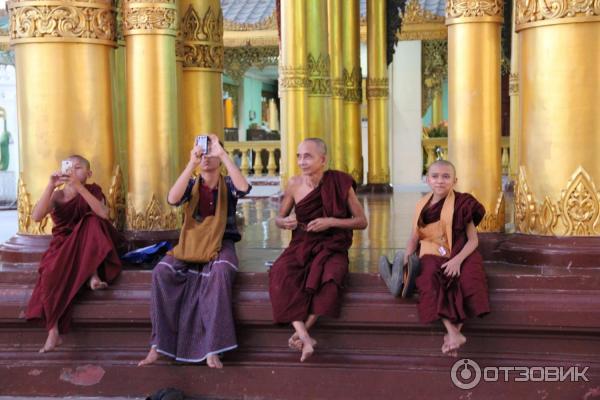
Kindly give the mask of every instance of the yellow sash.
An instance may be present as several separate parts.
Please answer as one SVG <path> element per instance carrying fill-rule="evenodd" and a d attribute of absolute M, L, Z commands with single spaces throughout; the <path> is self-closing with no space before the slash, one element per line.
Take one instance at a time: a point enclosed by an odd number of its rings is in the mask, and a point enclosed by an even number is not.
<path fill-rule="evenodd" d="M 413 232 L 419 237 L 420 243 L 420 248 L 419 257 L 428 254 L 446 257 L 449 259 L 452 247 L 452 225 L 454 209 L 455 195 L 453 189 L 447 196 L 442 207 L 440 220 L 422 227 L 418 227 L 418 221 L 421 213 L 432 197 L 434 193 L 430 193 L 421 198 L 417 203 L 413 223 Z"/>
<path fill-rule="evenodd" d="M 219 176 L 217 204 L 214 216 L 207 216 L 199 223 L 193 216 L 199 201 L 199 191 L 200 177 L 198 177 L 192 190 L 192 196 L 189 202 L 185 206 L 184 213 L 184 222 L 180 234 L 179 242 L 175 248 L 168 253 L 180 260 L 197 263 L 205 263 L 214 259 L 218 254 L 221 248 L 227 220 L 227 186 L 223 176 Z"/>

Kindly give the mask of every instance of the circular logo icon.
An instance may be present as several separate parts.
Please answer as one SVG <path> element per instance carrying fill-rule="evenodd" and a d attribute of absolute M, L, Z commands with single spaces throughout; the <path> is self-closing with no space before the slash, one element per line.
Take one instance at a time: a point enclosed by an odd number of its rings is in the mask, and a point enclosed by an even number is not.
<path fill-rule="evenodd" d="M 451 378 L 454 385 L 459 388 L 466 390 L 474 388 L 480 382 L 482 374 L 479 365 L 474 361 L 470 359 L 461 359 L 454 363 L 451 370 Z"/>

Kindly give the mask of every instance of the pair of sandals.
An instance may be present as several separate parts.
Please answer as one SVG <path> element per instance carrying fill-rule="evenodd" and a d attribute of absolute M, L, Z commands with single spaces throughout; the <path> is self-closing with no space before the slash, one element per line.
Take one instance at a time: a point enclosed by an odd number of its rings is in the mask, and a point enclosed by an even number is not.
<path fill-rule="evenodd" d="M 379 264 L 379 274 L 386 284 L 391 294 L 395 297 L 401 296 L 403 298 L 408 298 L 412 296 L 416 286 L 415 281 L 420 271 L 420 264 L 418 256 L 415 252 L 408 257 L 408 263 L 403 265 L 405 253 L 402 249 L 396 253 L 392 263 L 389 262 L 388 258 L 384 255 L 380 257 Z"/>

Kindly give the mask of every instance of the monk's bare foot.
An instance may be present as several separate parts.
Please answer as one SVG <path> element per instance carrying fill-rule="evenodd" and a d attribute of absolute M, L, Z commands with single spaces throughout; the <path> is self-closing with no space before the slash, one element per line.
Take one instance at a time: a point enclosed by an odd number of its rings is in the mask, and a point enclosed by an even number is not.
<path fill-rule="evenodd" d="M 44 353 L 52 351 L 57 347 L 61 345 L 62 344 L 62 340 L 60 337 L 59 332 L 57 327 L 55 327 L 51 329 L 50 328 L 47 339 L 44 345 L 39 351 L 39 353 Z"/>
<path fill-rule="evenodd" d="M 145 359 L 144 359 L 137 364 L 138 367 L 143 366 L 149 365 L 157 361 L 159 355 L 155 348 L 153 346 L 148 353 Z"/>
<path fill-rule="evenodd" d="M 207 356 L 207 364 L 210 368 L 214 368 L 219 369 L 223 368 L 223 364 L 222 364 L 218 355 L 211 355 Z"/>
<path fill-rule="evenodd" d="M 302 353 L 300 361 L 303 362 L 313 355 L 314 351 L 314 345 L 316 345 L 316 341 L 315 341 L 309 336 L 305 336 L 303 337 L 299 337 L 302 342 Z"/>
<path fill-rule="evenodd" d="M 302 351 L 302 342 L 299 337 L 297 333 L 294 333 L 288 340 L 288 347 L 293 350 Z"/>
<path fill-rule="evenodd" d="M 97 290 L 106 289 L 108 286 L 108 284 L 100 279 L 98 275 L 94 274 L 90 279 L 89 281 L 89 285 L 92 290 Z"/>
<path fill-rule="evenodd" d="M 452 332 L 453 333 L 448 333 L 447 348 L 446 354 L 451 355 L 449 356 L 456 357 L 458 354 L 458 349 L 466 343 L 466 337 L 458 331 L 456 333 Z"/>
<path fill-rule="evenodd" d="M 449 338 L 447 333 L 445 336 L 444 334 L 444 342 L 441 349 L 443 353 L 451 357 L 456 357 L 459 355 L 458 354 L 457 350 L 451 350 L 448 342 Z"/>

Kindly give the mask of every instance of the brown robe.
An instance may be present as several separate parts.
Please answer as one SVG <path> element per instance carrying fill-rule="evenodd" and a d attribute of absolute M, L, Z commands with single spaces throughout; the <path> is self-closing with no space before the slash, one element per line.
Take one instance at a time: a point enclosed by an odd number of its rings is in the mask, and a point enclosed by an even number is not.
<path fill-rule="evenodd" d="M 26 311 L 26 319 L 42 318 L 48 330 L 58 323 L 59 331 L 66 332 L 70 324 L 72 302 L 79 290 L 97 270 L 101 279 L 111 283 L 121 271 L 121 263 L 114 244 L 122 242 L 118 233 L 110 222 L 96 215 L 82 196 L 78 195 L 68 202 L 57 204 L 51 214 L 54 225 L 52 232 L 52 238 L 48 250 L 43 254 L 38 271 L 39 276 Z M 104 200 L 104 196 L 100 187 L 95 184 L 85 184 L 86 188 L 99 200 Z"/>
<path fill-rule="evenodd" d="M 487 279 L 483 267 L 483 259 L 477 250 L 473 251 L 462 263 L 460 277 L 448 278 L 440 267 L 451 258 L 455 256 L 462 250 L 468 239 L 466 232 L 468 223 L 472 221 L 476 227 L 481 221 L 485 213 L 484 207 L 470 194 L 454 192 L 454 203 L 451 230 L 447 229 L 448 242 L 451 243 L 451 252 L 445 256 L 432 254 L 425 254 L 420 256 L 420 274 L 415 281 L 419 295 L 418 311 L 421 322 L 430 323 L 444 317 L 455 323 L 461 322 L 468 318 L 476 316 L 482 317 L 490 311 L 488 295 Z M 432 206 L 428 203 L 422 210 L 418 218 L 418 229 L 423 230 L 429 225 L 439 221 L 446 198 Z"/>
<path fill-rule="evenodd" d="M 352 243 L 352 230 L 332 228 L 322 232 L 306 232 L 306 227 L 309 222 L 320 217 L 350 218 L 352 215 L 348 205 L 348 196 L 350 188 L 354 188 L 356 184 L 351 176 L 342 172 L 330 170 L 326 171 L 320 184 L 295 206 L 295 210 L 298 226 L 292 233 L 292 239 L 288 247 L 273 264 L 269 276 L 269 288 L 274 320 L 278 323 L 286 323 L 306 320 L 309 314 L 325 315 L 335 317 L 339 314 L 340 297 L 344 279 L 348 271 L 348 250 Z"/>

